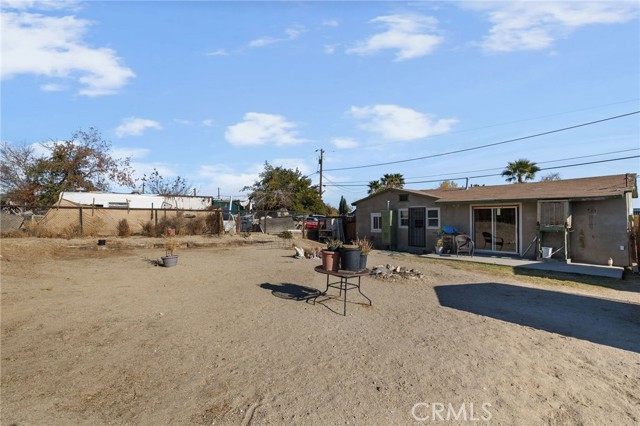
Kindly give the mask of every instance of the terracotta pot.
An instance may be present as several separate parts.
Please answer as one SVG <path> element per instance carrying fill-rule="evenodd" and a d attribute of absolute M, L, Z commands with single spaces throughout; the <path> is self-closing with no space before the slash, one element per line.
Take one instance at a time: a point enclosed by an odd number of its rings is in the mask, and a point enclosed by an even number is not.
<path fill-rule="evenodd" d="M 330 271 L 338 271 L 340 262 L 340 252 L 326 250 L 322 250 L 322 264 L 324 269 Z"/>

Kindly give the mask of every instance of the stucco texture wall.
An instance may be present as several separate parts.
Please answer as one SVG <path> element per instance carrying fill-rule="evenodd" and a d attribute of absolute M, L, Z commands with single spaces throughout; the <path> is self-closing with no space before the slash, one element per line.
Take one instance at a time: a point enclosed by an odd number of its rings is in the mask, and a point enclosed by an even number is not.
<path fill-rule="evenodd" d="M 82 215 L 82 230 L 84 235 L 111 236 L 118 234 L 117 227 L 120 220 L 126 219 L 133 234 L 141 234 L 144 226 L 147 222 L 156 223 L 156 216 L 158 221 L 164 218 L 173 218 L 180 214 L 185 218 L 193 219 L 197 217 L 205 217 L 215 212 L 205 210 L 191 211 L 178 210 L 124 209 L 80 207 L 73 203 L 63 200 L 60 204 L 60 208 L 52 207 L 42 219 L 36 223 L 38 227 L 54 234 L 61 234 L 70 229 L 80 229 L 80 215 Z"/>
<path fill-rule="evenodd" d="M 426 229 L 426 247 L 412 247 L 408 245 L 408 228 L 403 228 L 399 227 L 399 209 L 406 209 L 414 207 L 437 208 L 434 198 L 392 189 L 379 194 L 357 204 L 356 217 L 356 222 L 357 234 L 359 238 L 365 237 L 373 241 L 375 248 L 379 249 L 384 248 L 382 244 L 382 234 L 379 232 L 371 232 L 371 213 L 380 213 L 388 208 L 393 211 L 393 226 L 395 242 L 390 248 L 394 250 L 421 253 L 425 250 L 432 251 L 435 243 L 435 229 Z M 409 196 L 407 201 L 400 201 L 400 194 Z"/>
<path fill-rule="evenodd" d="M 623 198 L 605 200 L 576 202 L 572 202 L 573 229 L 571 236 L 571 243 L 572 261 L 577 262 L 605 265 L 610 256 L 613 260 L 614 265 L 621 266 L 629 266 L 627 201 Z"/>

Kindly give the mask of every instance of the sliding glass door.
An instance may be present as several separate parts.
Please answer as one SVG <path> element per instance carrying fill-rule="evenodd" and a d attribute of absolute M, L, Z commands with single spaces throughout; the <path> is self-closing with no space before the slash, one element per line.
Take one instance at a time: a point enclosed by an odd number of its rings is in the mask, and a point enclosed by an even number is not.
<path fill-rule="evenodd" d="M 481 207 L 473 208 L 473 218 L 474 240 L 476 245 L 476 249 L 499 252 L 518 253 L 518 207 L 514 206 L 506 207 Z"/>

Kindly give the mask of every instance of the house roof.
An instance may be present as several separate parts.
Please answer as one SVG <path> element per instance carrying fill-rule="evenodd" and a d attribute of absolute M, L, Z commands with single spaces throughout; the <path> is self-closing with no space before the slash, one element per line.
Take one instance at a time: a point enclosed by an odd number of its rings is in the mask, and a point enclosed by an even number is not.
<path fill-rule="evenodd" d="M 438 204 L 489 202 L 566 199 L 572 200 L 602 198 L 615 198 L 622 197 L 625 193 L 632 192 L 637 198 L 637 175 L 632 173 L 626 174 L 562 180 L 555 181 L 471 187 L 467 189 L 457 189 L 441 190 L 437 189 L 417 190 L 395 189 L 398 191 L 436 198 Z M 354 205 L 379 194 L 378 193 L 353 203 Z"/>

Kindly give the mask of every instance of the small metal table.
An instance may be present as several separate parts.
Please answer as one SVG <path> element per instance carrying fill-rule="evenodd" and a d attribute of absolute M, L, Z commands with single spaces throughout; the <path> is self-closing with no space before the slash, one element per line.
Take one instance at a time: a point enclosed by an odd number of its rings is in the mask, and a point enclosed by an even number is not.
<path fill-rule="evenodd" d="M 314 267 L 315 271 L 326 275 L 326 289 L 317 296 L 325 295 L 330 287 L 340 289 L 340 296 L 344 290 L 344 306 L 343 315 L 346 316 L 347 291 L 351 289 L 357 288 L 360 294 L 369 301 L 369 305 L 372 306 L 372 300 L 362 293 L 360 288 L 361 282 L 361 277 L 369 275 L 370 273 L 369 269 L 365 269 L 360 271 L 348 271 L 344 270 L 334 271 L 325 270 L 322 265 Z M 334 282 L 329 281 L 331 276 L 340 278 L 340 281 Z M 357 283 L 348 281 L 357 277 Z"/>

